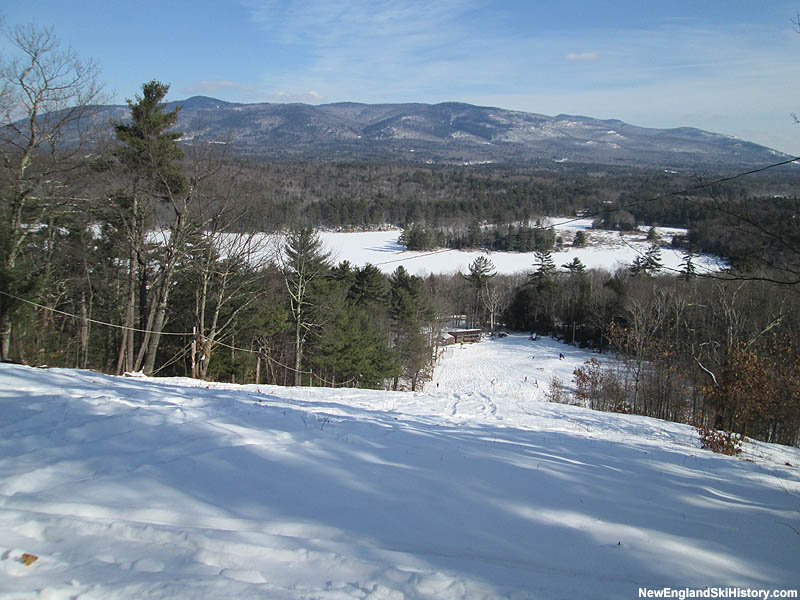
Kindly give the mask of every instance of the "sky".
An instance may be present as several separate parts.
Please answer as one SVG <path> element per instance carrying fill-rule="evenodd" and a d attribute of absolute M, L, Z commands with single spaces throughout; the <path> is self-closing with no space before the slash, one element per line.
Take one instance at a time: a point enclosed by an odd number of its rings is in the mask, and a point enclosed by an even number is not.
<path fill-rule="evenodd" d="M 7 28 L 29 23 L 52 28 L 62 43 L 101 67 L 101 80 L 114 103 L 135 97 L 142 83 L 154 79 L 170 84 L 170 101 L 203 95 L 233 102 L 300 102 L 316 104 L 345 101 L 373 103 L 458 101 L 550 115 L 569 114 L 621 120 L 634 125 L 661 128 L 691 126 L 755 142 L 800 157 L 800 129 L 792 115 L 800 112 L 800 34 L 795 23 L 800 4 L 779 0 L 596 0 L 591 2 L 516 0 L 372 0 L 364 3 L 345 0 L 136 0 L 27 0 L 0 7 Z M 13 54 L 7 39 L 1 40 L 0 51 L 7 58 Z"/>

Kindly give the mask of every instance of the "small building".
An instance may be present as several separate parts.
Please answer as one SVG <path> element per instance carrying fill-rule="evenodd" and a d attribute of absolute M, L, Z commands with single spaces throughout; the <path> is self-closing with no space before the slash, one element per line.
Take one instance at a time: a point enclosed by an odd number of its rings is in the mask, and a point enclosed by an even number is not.
<path fill-rule="evenodd" d="M 447 334 L 453 337 L 455 343 L 463 343 L 480 342 L 482 335 L 482 329 L 456 329 L 454 330 L 448 330 Z"/>

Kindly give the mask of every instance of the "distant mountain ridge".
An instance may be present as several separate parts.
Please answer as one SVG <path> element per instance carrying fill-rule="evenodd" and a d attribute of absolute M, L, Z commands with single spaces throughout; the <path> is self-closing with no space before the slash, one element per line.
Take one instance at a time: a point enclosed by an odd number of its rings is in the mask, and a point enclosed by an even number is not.
<path fill-rule="evenodd" d="M 169 102 L 167 107 L 181 106 L 177 129 L 183 133 L 183 141 L 196 140 L 228 144 L 236 151 L 255 157 L 271 159 L 358 160 L 395 160 L 444 164 L 511 163 L 541 161 L 568 162 L 688 169 L 716 167 L 765 165 L 789 156 L 751 142 L 694 128 L 657 129 L 634 126 L 615 119 L 602 120 L 584 116 L 561 115 L 553 116 L 452 102 L 436 104 L 365 104 L 349 102 L 318 105 L 261 103 L 245 104 L 228 102 L 196 95 L 183 101 Z M 125 119 L 126 106 L 107 106 L 104 112 L 116 120 Z"/>

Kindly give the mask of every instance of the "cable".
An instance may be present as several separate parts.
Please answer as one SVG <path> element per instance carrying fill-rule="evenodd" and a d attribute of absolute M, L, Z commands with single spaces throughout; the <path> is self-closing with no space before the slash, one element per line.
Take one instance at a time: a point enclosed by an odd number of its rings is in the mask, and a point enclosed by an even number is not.
<path fill-rule="evenodd" d="M 403 258 L 396 259 L 373 263 L 373 266 L 378 266 L 398 262 L 403 262 L 408 260 L 412 260 L 418 258 L 449 252 L 457 251 L 457 249 L 449 248 L 429 252 Z"/>
<path fill-rule="evenodd" d="M 42 309 L 50 311 L 54 313 L 73 318 L 85 320 L 89 322 L 114 328 L 148 334 L 152 334 L 178 336 L 190 336 L 194 335 L 193 333 L 161 332 L 130 327 L 126 326 L 97 320 L 89 318 L 85 318 L 78 315 L 50 307 L 45 306 L 29 300 L 19 297 L 7 292 L 0 290 L 0 294 L 33 306 Z"/>
<path fill-rule="evenodd" d="M 289 371 L 296 373 L 309 375 L 316 378 L 320 381 L 332 387 L 342 387 L 347 385 L 358 380 L 354 377 L 344 382 L 337 384 L 327 380 L 316 374 L 311 371 L 298 370 L 282 363 L 266 354 L 262 354 L 258 351 L 233 346 L 219 341 L 215 340 L 211 343 L 214 345 L 219 345 L 230 349 L 263 356 L 268 360 Z"/>
<path fill-rule="evenodd" d="M 718 271 L 713 271 L 712 269 L 701 264 L 694 267 L 704 269 L 704 273 L 695 273 L 696 277 L 721 281 L 757 281 L 771 283 L 784 286 L 800 285 L 800 278 L 793 280 L 782 280 L 764 276 L 746 275 L 739 274 L 727 276 Z M 686 275 L 686 271 L 666 266 L 661 265 L 658 271 L 667 271 L 679 275 Z M 620 238 L 623 244 L 627 246 L 642 258 L 646 258 L 646 254 L 632 245 L 624 238 Z"/>
<path fill-rule="evenodd" d="M 119 329 L 144 333 L 177 336 L 194 336 L 194 333 L 167 332 L 158 332 L 129 327 L 88 318 L 84 318 L 88 322 Z M 356 381 L 355 377 L 339 384 L 329 381 L 310 371 L 298 370 L 283 364 L 267 355 L 263 355 L 267 359 L 292 372 L 309 375 L 332 387 L 345 386 Z M 41 309 L 75 319 L 84 319 L 78 315 L 43 305 L 0 290 L 0 294 L 28 304 Z M 259 352 L 249 349 L 237 347 L 214 339 L 211 344 L 222 346 L 236 351 L 259 354 Z M 176 353 L 170 360 L 154 372 L 156 373 L 188 353 L 188 345 Z"/>
<path fill-rule="evenodd" d="M 676 191 L 663 194 L 624 205 L 613 210 L 622 210 L 674 196 L 683 195 L 696 190 L 704 189 L 717 184 L 726 182 L 781 166 L 800 161 L 800 157 L 794 157 L 790 159 L 748 171 L 725 177 L 706 183 L 701 183 Z M 588 217 L 599 216 L 606 212 L 605 210 L 600 210 L 596 212 L 587 214 L 564 221 L 559 223 L 559 225 L 567 224 L 586 219 Z M 541 225 L 538 229 L 545 229 Z M 537 229 L 536 226 L 531 229 Z"/>
<path fill-rule="evenodd" d="M 793 157 L 786 160 L 729 176 L 724 177 L 705 183 L 701 183 L 676 191 L 663 194 L 617 207 L 612 210 L 623 210 L 675 196 L 684 195 L 690 192 L 699 190 L 771 169 L 800 161 L 800 157 Z M 374 266 L 406 261 L 446 252 L 458 251 L 454 247 L 412 256 L 374 263 Z M 595 212 L 586 214 L 558 222 L 559 226 L 581 221 L 588 218 L 600 216 L 605 213 L 607 209 L 602 209 Z M 529 230 L 547 230 L 553 226 L 535 225 Z"/>

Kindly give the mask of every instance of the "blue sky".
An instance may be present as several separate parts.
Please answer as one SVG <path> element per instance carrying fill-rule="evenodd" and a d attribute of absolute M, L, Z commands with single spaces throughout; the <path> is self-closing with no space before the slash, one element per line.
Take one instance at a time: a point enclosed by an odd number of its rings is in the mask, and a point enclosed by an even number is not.
<path fill-rule="evenodd" d="M 60 40 L 100 65 L 104 84 L 116 103 L 135 96 L 142 82 L 155 79 L 171 84 L 170 100 L 201 94 L 236 102 L 425 102 L 460 101 L 552 115 L 562 113 L 621 119 L 632 124 L 651 127 L 693 126 L 754 141 L 791 154 L 800 155 L 800 126 L 793 123 L 792 113 L 800 113 L 800 34 L 793 23 L 800 5 L 779 0 L 597 1 L 374 0 L 367 2 L 316 0 L 162 1 L 28 0 L 0 8 L 7 26 L 30 22 L 53 27 Z"/>

